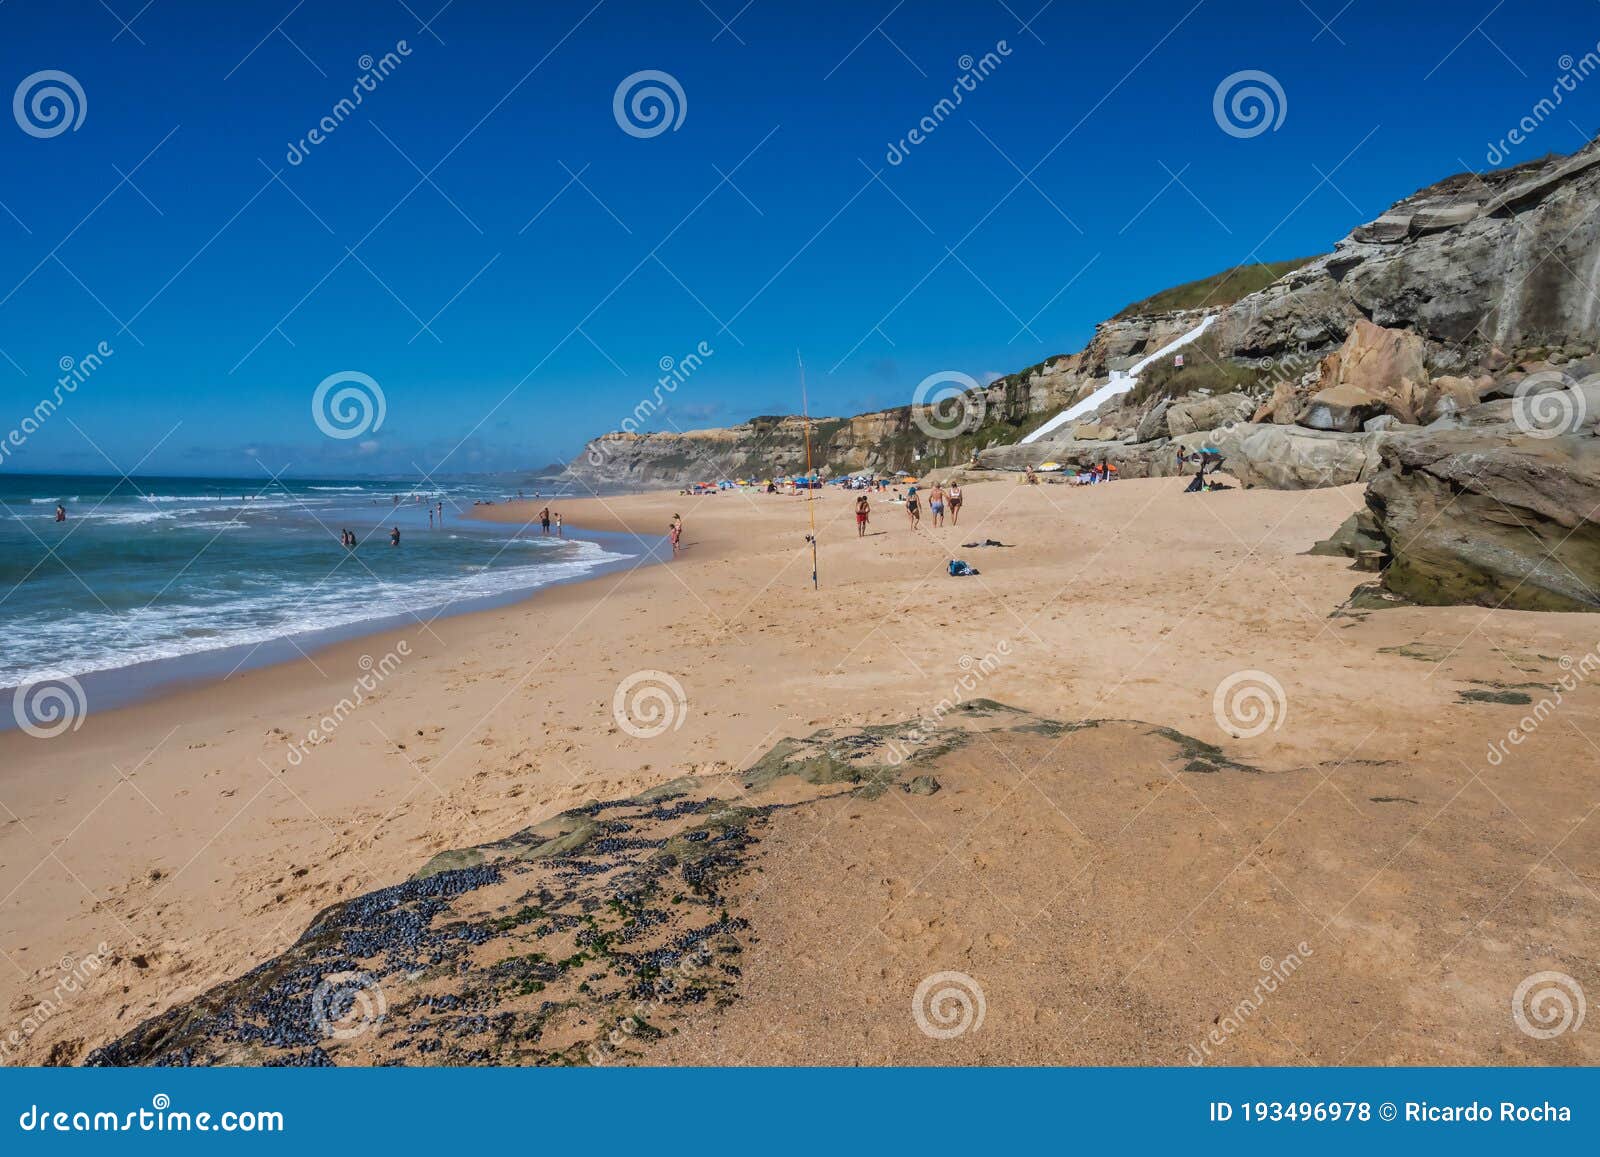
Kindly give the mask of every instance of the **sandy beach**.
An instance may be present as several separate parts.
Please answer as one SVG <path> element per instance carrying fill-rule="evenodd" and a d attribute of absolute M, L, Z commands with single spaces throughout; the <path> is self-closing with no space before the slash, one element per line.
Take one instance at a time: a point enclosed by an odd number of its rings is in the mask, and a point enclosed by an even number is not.
<path fill-rule="evenodd" d="M 304 658 L 87 717 L 79 730 L 47 740 L 0 734 L 0 974 L 10 1063 L 71 1063 L 145 1019 L 284 950 L 326 905 L 403 879 L 438 852 L 495 839 L 586 800 L 618 797 L 681 777 L 740 771 L 785 736 L 917 718 L 946 700 L 981 696 L 1056 720 L 1137 719 L 1221 747 L 1255 774 L 1185 776 L 1131 740 L 1030 751 L 1040 761 L 931 796 L 941 813 L 858 825 L 850 814 L 804 820 L 850 834 L 843 843 L 785 828 L 767 852 L 800 880 L 750 899 L 766 950 L 745 961 L 741 1000 L 684 1028 L 653 1060 L 692 1063 L 1183 1063 L 1185 1045 L 1248 990 L 1259 960 L 1309 940 L 1321 953 L 1278 1022 L 1251 1026 L 1219 1063 L 1596 1062 L 1594 1034 L 1568 1034 L 1545 1050 L 1513 1026 L 1508 1005 L 1518 980 L 1544 969 L 1577 973 L 1596 956 L 1600 847 L 1591 790 L 1570 773 L 1600 755 L 1600 694 L 1585 681 L 1510 754 L 1491 760 L 1489 747 L 1598 642 L 1592 617 L 1454 607 L 1339 613 L 1362 576 L 1346 560 L 1304 554 L 1362 503 L 1362 487 L 1185 495 L 1167 478 L 1079 488 L 974 478 L 959 525 L 910 531 L 901 508 L 875 499 L 870 535 L 857 539 L 849 493 L 816 495 L 821 590 L 812 590 L 805 501 L 792 496 L 655 494 L 559 503 L 568 525 L 660 537 L 674 512 L 686 518 L 681 558 L 542 592 L 521 603 L 340 644 Z M 948 1049 L 917 1031 L 904 1005 L 919 978 L 942 967 L 984 976 L 991 1024 Z M 681 687 L 683 705 L 662 734 L 640 739 L 612 711 L 618 685 L 637 673 Z M 1241 674 L 1281 689 L 1259 734 L 1213 705 L 1218 686 Z M 361 703 L 291 759 L 291 747 L 375 671 Z M 483 508 L 483 517 L 526 524 L 538 503 Z M 970 561 L 979 577 L 949 578 L 949 558 Z M 1060 830 L 1062 843 L 1026 841 L 1038 827 Z"/>

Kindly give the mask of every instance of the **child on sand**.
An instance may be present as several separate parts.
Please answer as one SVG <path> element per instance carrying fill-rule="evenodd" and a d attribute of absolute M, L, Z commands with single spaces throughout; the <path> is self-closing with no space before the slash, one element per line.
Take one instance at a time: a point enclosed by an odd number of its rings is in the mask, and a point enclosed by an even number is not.
<path fill-rule="evenodd" d="M 870 515 L 870 503 L 868 497 L 864 494 L 857 498 L 855 512 L 858 537 L 866 536 Z"/>

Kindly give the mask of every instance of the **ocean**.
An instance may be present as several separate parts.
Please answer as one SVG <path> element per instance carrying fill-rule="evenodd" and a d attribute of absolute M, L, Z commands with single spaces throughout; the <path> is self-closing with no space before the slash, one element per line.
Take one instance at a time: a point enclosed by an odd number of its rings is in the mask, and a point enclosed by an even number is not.
<path fill-rule="evenodd" d="M 655 548 L 630 537 L 569 531 L 567 539 L 541 538 L 539 528 L 469 521 L 474 501 L 503 501 L 521 490 L 531 497 L 542 484 L 525 476 L 462 476 L 418 488 L 414 480 L 302 479 L 264 483 L 261 479 L 0 474 L 0 689 L 138 668 L 140 686 L 284 657 L 283 639 L 313 646 L 397 620 L 429 618 L 510 600 L 547 585 L 591 575 L 650 553 Z M 135 697 L 124 681 L 99 679 L 117 701 Z M 360 541 L 353 551 L 340 546 L 340 533 L 348 527 Z M 429 526 L 429 510 L 443 502 L 443 518 Z M 183 666 L 184 657 L 210 657 L 206 664 Z M 393 527 L 402 533 L 398 550 L 389 545 Z M 66 522 L 54 520 L 58 503 L 66 508 Z M 0 709 L 0 728 L 11 722 L 9 710 Z M 545 482 L 542 497 L 558 499 Z"/>

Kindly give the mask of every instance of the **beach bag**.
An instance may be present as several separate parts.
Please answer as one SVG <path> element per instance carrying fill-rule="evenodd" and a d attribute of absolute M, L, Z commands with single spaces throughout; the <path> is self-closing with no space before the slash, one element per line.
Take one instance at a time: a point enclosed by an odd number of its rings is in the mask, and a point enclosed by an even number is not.
<path fill-rule="evenodd" d="M 949 574 L 953 577 L 965 577 L 971 575 L 975 575 L 979 573 L 963 560 L 951 560 L 948 567 Z"/>

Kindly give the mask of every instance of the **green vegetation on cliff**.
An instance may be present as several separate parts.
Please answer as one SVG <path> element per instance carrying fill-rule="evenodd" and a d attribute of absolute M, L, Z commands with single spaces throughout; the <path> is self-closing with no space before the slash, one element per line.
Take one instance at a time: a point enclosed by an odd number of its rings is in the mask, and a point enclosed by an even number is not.
<path fill-rule="evenodd" d="M 1264 288 L 1285 275 L 1316 260 L 1315 255 L 1286 261 L 1236 266 L 1205 278 L 1167 289 L 1124 308 L 1112 320 L 1118 320 L 1143 315 L 1204 307 L 1219 308 L 1231 305 L 1252 293 Z"/>

